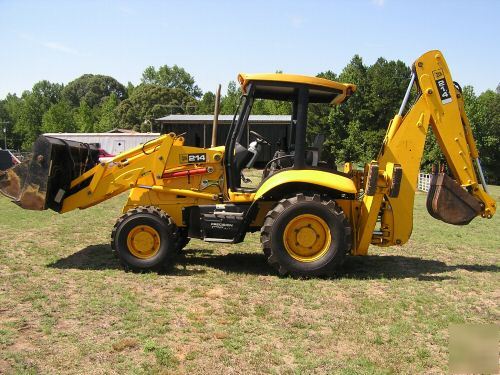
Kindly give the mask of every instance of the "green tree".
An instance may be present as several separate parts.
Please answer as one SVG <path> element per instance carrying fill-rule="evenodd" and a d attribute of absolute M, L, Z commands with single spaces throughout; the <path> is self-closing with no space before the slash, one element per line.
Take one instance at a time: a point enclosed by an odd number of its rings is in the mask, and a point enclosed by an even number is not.
<path fill-rule="evenodd" d="M 359 139 L 359 135 L 362 131 L 362 126 L 358 120 L 354 120 L 349 122 L 347 132 L 348 136 L 341 142 L 342 146 L 340 155 L 342 156 L 341 160 L 350 161 L 356 161 L 360 159 L 364 153 L 363 144 Z"/>
<path fill-rule="evenodd" d="M 73 115 L 71 105 L 68 101 L 64 99 L 54 104 L 53 104 L 43 116 L 42 123 L 42 131 L 47 133 L 66 132 L 73 132 L 76 130 L 76 126 Z"/>
<path fill-rule="evenodd" d="M 83 99 L 89 107 L 93 108 L 102 104 L 106 97 L 109 97 L 113 92 L 120 101 L 127 97 L 127 91 L 125 87 L 115 79 L 112 77 L 103 75 L 85 74 L 70 82 L 63 90 L 63 97 L 66 99 L 75 107 L 79 106 Z"/>
<path fill-rule="evenodd" d="M 181 67 L 174 65 L 171 67 L 167 65 L 163 65 L 156 70 L 154 66 L 149 66 L 144 70 L 141 81 L 144 84 L 150 84 L 162 86 L 166 88 L 173 88 L 182 89 L 194 98 L 200 98 L 202 94 L 201 90 L 195 83 L 195 78 Z"/>
<path fill-rule="evenodd" d="M 216 97 L 214 93 L 210 91 L 207 91 L 202 97 L 198 104 L 196 111 L 197 114 L 214 114 L 215 102 Z"/>
<path fill-rule="evenodd" d="M 127 97 L 130 97 L 132 95 L 135 88 L 135 86 L 129 81 L 126 88 Z"/>
<path fill-rule="evenodd" d="M 410 68 L 401 61 L 388 61 L 383 58 L 379 58 L 376 62 L 367 69 L 368 89 L 365 99 L 370 108 L 371 117 L 365 126 L 372 130 L 385 130 L 390 119 L 397 113 L 409 83 L 411 73 Z"/>
<path fill-rule="evenodd" d="M 500 94 L 491 90 L 487 90 L 477 97 L 476 100 L 466 106 L 466 110 L 475 136 L 483 167 L 487 176 L 492 183 L 499 182 L 500 170 Z"/>
<path fill-rule="evenodd" d="M 363 96 L 369 89 L 367 70 L 360 56 L 355 55 L 347 66 L 342 71 L 338 78 L 339 82 L 343 82 L 356 84 L 357 88 L 356 93 L 344 104 L 333 107 L 329 114 L 328 119 L 329 126 L 324 127 L 326 138 L 324 146 L 325 153 L 330 155 L 330 158 L 339 161 L 364 161 L 363 134 L 363 130 L 362 125 L 366 123 L 371 116 L 371 112 L 363 100 Z M 351 145 L 347 148 L 346 141 Z M 359 144 L 354 148 L 354 142 Z"/>
<path fill-rule="evenodd" d="M 89 133 L 94 132 L 94 125 L 96 120 L 94 114 L 92 110 L 85 100 L 81 100 L 79 108 L 75 112 L 74 116 L 74 120 L 76 128 L 79 132 Z"/>
<path fill-rule="evenodd" d="M 385 134 L 388 123 L 397 111 L 408 84 L 411 70 L 402 61 L 390 61 L 380 58 L 372 66 L 365 66 L 360 56 L 355 55 L 337 78 L 340 82 L 354 83 L 357 87 L 355 94 L 345 103 L 331 110 L 329 116 L 329 124 L 320 123 L 320 128 L 329 133 L 325 146 L 336 160 L 343 160 L 361 162 L 367 162 L 376 158 Z M 331 71 L 325 73 L 324 78 L 335 79 L 335 75 Z"/>
<path fill-rule="evenodd" d="M 107 98 L 105 100 L 100 110 L 100 118 L 98 122 L 95 127 L 95 131 L 100 132 L 105 132 L 111 130 L 117 126 L 117 119 L 116 115 L 115 110 L 118 107 L 119 101 L 114 93 Z"/>
<path fill-rule="evenodd" d="M 274 100 L 264 99 L 258 99 L 254 101 L 252 109 L 252 115 L 290 115 L 292 111 L 292 107 L 290 102 Z"/>
<path fill-rule="evenodd" d="M 331 115 L 335 109 L 330 104 L 322 103 L 311 103 L 309 107 L 307 133 L 307 137 L 310 143 L 312 143 L 317 134 L 321 134 L 325 135 L 326 146 L 322 154 L 323 159 L 331 164 L 335 163 L 336 154 L 331 152 L 333 143 L 331 139 L 333 132 L 331 120 Z M 318 74 L 317 77 L 336 81 L 339 77 L 333 72 L 329 70 Z"/>
<path fill-rule="evenodd" d="M 2 114 L 0 116 L 0 121 L 3 122 L 2 127 L 6 129 L 7 145 L 8 148 L 17 149 L 21 148 L 21 139 L 18 134 L 16 134 L 14 130 L 17 122 L 19 118 L 20 111 L 22 104 L 22 100 L 14 94 L 8 94 L 4 100 L 2 100 L 0 105 L 2 108 L 0 111 Z"/>
<path fill-rule="evenodd" d="M 3 148 L 7 148 L 12 147 L 9 141 L 7 145 L 4 145 L 4 139 L 6 139 L 8 134 L 10 138 L 10 134 L 12 131 L 12 120 L 9 115 L 5 105 L 5 100 L 1 100 L 0 103 L 0 149 Z"/>
<path fill-rule="evenodd" d="M 18 142 L 15 142 L 14 129 L 16 123 L 18 118 L 19 110 L 21 103 L 21 101 L 16 95 L 8 94 L 4 100 L 0 100 L 0 147 L 3 148 L 5 147 L 5 138 L 7 141 L 7 148 L 11 149 L 19 147 Z"/>
<path fill-rule="evenodd" d="M 241 92 L 237 86 L 235 81 L 230 81 L 228 85 L 227 91 L 225 96 L 221 98 L 221 109 L 220 114 L 234 114 L 238 106 L 239 100 L 240 102 Z"/>
<path fill-rule="evenodd" d="M 116 116 L 119 126 L 123 128 L 139 130 L 142 123 L 146 120 L 151 120 L 170 114 L 181 114 L 186 113 L 186 108 L 193 108 L 196 104 L 196 100 L 185 91 L 181 89 L 169 88 L 157 85 L 141 84 L 134 91 L 131 97 L 121 102 L 116 108 L 114 112 Z"/>
<path fill-rule="evenodd" d="M 46 80 L 38 82 L 34 85 L 31 91 L 25 91 L 22 95 L 17 120 L 14 127 L 14 131 L 22 140 L 22 148 L 26 150 L 30 150 L 33 143 L 42 130 L 42 120 L 44 115 L 52 105 L 58 102 L 61 98 L 61 94 L 63 87 L 61 84 L 53 84 Z"/>

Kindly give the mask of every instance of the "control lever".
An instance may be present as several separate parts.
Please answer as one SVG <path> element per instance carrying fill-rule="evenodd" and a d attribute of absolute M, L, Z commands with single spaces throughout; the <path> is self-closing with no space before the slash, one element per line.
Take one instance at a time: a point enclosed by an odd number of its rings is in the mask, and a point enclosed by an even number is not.
<path fill-rule="evenodd" d="M 241 173 L 241 179 L 243 182 L 247 184 L 252 183 L 252 180 L 248 178 L 245 177 L 243 173 Z"/>

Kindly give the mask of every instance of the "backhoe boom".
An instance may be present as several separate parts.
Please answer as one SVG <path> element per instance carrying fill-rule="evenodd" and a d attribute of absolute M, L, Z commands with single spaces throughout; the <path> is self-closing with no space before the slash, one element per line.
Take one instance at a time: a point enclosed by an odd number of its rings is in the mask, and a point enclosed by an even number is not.
<path fill-rule="evenodd" d="M 434 211 L 432 202 L 427 204 L 433 216 L 444 221 L 455 224 L 465 224 L 478 214 L 490 218 L 496 211 L 495 202 L 487 193 L 480 166 L 477 150 L 466 114 L 461 91 L 454 83 L 445 60 L 440 51 L 434 50 L 424 54 L 414 63 L 412 77 L 408 94 L 414 81 L 419 93 L 418 99 L 405 116 L 401 116 L 409 95 L 405 96 L 401 111 L 391 121 L 380 153 L 377 160 L 371 163 L 370 168 L 375 171 L 378 167 L 377 186 L 372 194 L 365 194 L 363 198 L 359 221 L 358 246 L 353 253 L 361 255 L 366 254 L 371 243 L 383 246 L 406 244 L 412 232 L 414 198 L 426 137 L 430 126 L 445 157 L 449 167 L 459 186 L 446 176 L 433 177 L 433 185 L 440 184 L 438 188 L 430 192 L 429 200 L 435 200 Z M 390 194 L 394 176 L 393 170 L 396 165 L 402 169 L 402 176 L 398 193 L 395 197 Z M 381 224 L 380 230 L 374 235 L 375 225 L 380 214 Z"/>

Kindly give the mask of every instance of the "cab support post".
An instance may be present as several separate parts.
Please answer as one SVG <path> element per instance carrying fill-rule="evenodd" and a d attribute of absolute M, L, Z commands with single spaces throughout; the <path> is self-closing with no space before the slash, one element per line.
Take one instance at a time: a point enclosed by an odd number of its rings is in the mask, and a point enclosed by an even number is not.
<path fill-rule="evenodd" d="M 307 115 L 309 96 L 309 91 L 307 87 L 301 86 L 298 91 L 297 117 L 296 132 L 296 137 L 294 161 L 294 169 L 304 169 L 305 165 L 305 143 L 306 137 Z"/>

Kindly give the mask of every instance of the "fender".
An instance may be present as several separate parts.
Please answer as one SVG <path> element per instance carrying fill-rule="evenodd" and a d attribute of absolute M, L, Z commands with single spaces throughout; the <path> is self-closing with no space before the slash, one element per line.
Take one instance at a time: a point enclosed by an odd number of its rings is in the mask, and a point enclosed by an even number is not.
<path fill-rule="evenodd" d="M 298 182 L 312 184 L 347 193 L 353 194 L 357 193 L 356 187 L 353 181 L 347 177 L 329 172 L 318 170 L 286 170 L 275 174 L 268 178 L 258 189 L 254 196 L 254 200 L 258 200 L 265 194 L 276 187 L 284 184 Z"/>

